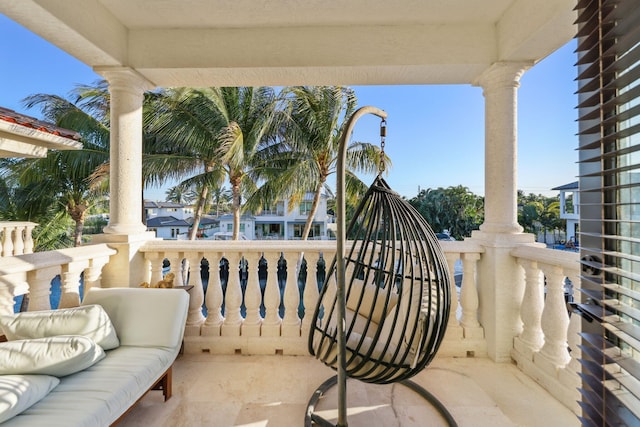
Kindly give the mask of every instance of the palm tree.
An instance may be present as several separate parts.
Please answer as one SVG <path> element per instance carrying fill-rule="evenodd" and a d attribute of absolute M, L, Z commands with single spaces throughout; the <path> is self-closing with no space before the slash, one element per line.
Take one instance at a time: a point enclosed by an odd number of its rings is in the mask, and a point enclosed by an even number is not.
<path fill-rule="evenodd" d="M 196 206 L 193 225 L 189 235 L 190 240 L 195 239 L 210 189 L 218 187 L 224 179 L 224 171 L 221 162 L 222 154 L 217 136 L 221 126 L 217 118 L 217 108 L 207 95 L 208 90 L 178 88 L 149 94 L 145 99 L 145 109 L 144 118 L 146 135 L 143 162 L 145 184 L 160 185 L 167 179 L 172 179 L 180 182 L 170 190 L 175 194 L 196 191 Z"/>
<path fill-rule="evenodd" d="M 167 178 L 184 179 L 179 185 L 183 188 L 195 187 L 199 190 L 192 231 L 189 238 L 194 238 L 210 192 L 221 186 L 226 175 L 231 185 L 234 220 L 233 238 L 237 239 L 239 235 L 241 195 L 255 191 L 257 175 L 252 171 L 254 159 L 271 128 L 271 123 L 275 113 L 276 99 L 273 89 L 265 87 L 257 88 L 229 88 L 175 89 L 150 95 L 146 120 L 148 154 L 145 164 L 149 181 L 156 184 Z"/>
<path fill-rule="evenodd" d="M 248 206 L 257 207 L 262 203 L 278 196 L 288 197 L 289 206 L 298 206 L 309 191 L 313 193 L 312 203 L 301 238 L 306 241 L 310 232 L 323 190 L 328 190 L 327 179 L 336 169 L 339 142 L 347 120 L 356 109 L 357 99 L 352 89 L 338 86 L 321 86 L 315 87 L 298 86 L 283 89 L 281 96 L 285 100 L 287 120 L 280 129 L 279 143 L 266 147 L 261 155 L 264 159 L 265 169 L 272 168 L 271 178 L 266 181 L 253 199 L 248 201 Z M 356 177 L 355 172 L 370 174 L 377 172 L 380 164 L 381 152 L 377 145 L 361 142 L 354 142 L 347 148 L 346 181 L 347 199 L 351 202 L 366 190 L 366 185 Z M 385 154 L 384 158 L 385 170 L 390 167 L 390 159 Z"/>
<path fill-rule="evenodd" d="M 182 187 L 178 186 L 174 186 L 167 189 L 165 193 L 165 200 L 168 202 L 172 202 L 180 204 L 185 204 L 190 205 L 196 200 L 198 196 L 198 192 L 192 188 L 185 191 Z"/>
<path fill-rule="evenodd" d="M 215 207 L 215 216 L 220 216 L 220 210 L 227 211 L 232 199 L 232 195 L 230 190 L 223 186 L 224 187 L 219 187 L 213 190 L 212 194 L 213 204 Z"/>
<path fill-rule="evenodd" d="M 26 108 L 40 107 L 43 118 L 61 127 L 74 130 L 80 134 L 84 149 L 69 151 L 51 151 L 46 158 L 31 159 L 27 158 L 18 160 L 11 165 L 10 169 L 20 186 L 34 189 L 29 196 L 31 202 L 35 203 L 36 199 L 54 195 L 60 208 L 66 211 L 75 223 L 74 232 L 74 245 L 79 246 L 82 241 L 82 234 L 86 212 L 92 206 L 103 198 L 104 194 L 101 187 L 91 186 L 90 178 L 93 173 L 108 162 L 109 138 L 108 122 L 109 112 L 109 97 L 106 81 L 99 81 L 93 86 L 77 86 L 71 93 L 73 98 L 71 101 L 56 95 L 42 94 L 31 95 L 23 101 Z"/>
<path fill-rule="evenodd" d="M 231 187 L 233 222 L 233 239 L 237 240 L 239 236 L 240 222 L 241 201 L 242 194 L 250 195 L 256 192 L 259 179 L 274 177 L 274 171 L 271 167 L 264 168 L 265 153 L 271 152 L 269 141 L 273 141 L 275 131 L 278 127 L 279 117 L 277 106 L 277 98 L 273 88 L 267 87 L 251 88 L 243 87 L 241 88 L 221 88 L 214 92 L 222 120 L 225 124 L 220 134 L 221 144 L 224 152 L 223 161 L 225 170 Z"/>

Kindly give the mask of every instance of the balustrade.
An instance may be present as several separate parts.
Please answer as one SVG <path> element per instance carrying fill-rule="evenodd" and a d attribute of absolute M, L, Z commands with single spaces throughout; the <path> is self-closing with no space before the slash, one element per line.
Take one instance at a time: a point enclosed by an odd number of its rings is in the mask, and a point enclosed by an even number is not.
<path fill-rule="evenodd" d="M 16 255 L 29 254 L 33 252 L 34 244 L 32 237 L 33 230 L 37 225 L 36 223 L 28 222 L 0 222 L 0 246 L 1 256 L 4 257 Z"/>
<path fill-rule="evenodd" d="M 153 284 L 164 263 L 169 262 L 163 273 L 172 272 L 180 278 L 185 259 L 190 266 L 188 284 L 195 287 L 190 291 L 192 300 L 187 325 L 185 344 L 186 351 L 241 352 L 253 352 L 271 354 L 280 350 L 295 354 L 307 354 L 307 338 L 312 314 L 318 300 L 319 291 L 326 269 L 335 255 L 335 241 L 215 241 L 211 242 L 149 241 L 140 249 L 149 264 L 149 281 Z M 452 314 L 448 327 L 461 331 L 448 333 L 450 345 L 444 344 L 442 352 L 461 356 L 486 353 L 483 330 L 478 320 L 478 296 L 476 266 L 483 250 L 477 245 L 469 242 L 443 242 L 452 278 L 457 277 L 459 287 L 452 281 Z M 198 267 L 205 259 L 209 266 L 209 278 L 204 284 L 201 280 Z M 454 314 L 459 306 L 460 318 Z M 203 301 L 205 310 L 199 310 Z"/>
<path fill-rule="evenodd" d="M 83 247 L 5 257 L 0 258 L 0 314 L 9 314 L 14 312 L 14 306 L 17 297 L 28 298 L 28 311 L 49 309 L 58 307 L 51 307 L 50 300 L 52 280 L 59 276 L 61 284 L 60 289 L 59 307 L 67 307 L 78 306 L 80 299 L 81 276 L 84 278 L 85 292 L 90 286 L 101 286 L 100 275 L 103 267 L 108 263 L 110 256 L 115 255 L 116 251 L 104 244 Z"/>
<path fill-rule="evenodd" d="M 524 271 L 525 287 L 520 309 L 522 329 L 519 335 L 515 337 L 512 357 L 524 372 L 537 379 L 546 389 L 567 406 L 577 411 L 576 402 L 578 397 L 576 389 L 579 382 L 578 372 L 580 368 L 576 359 L 579 328 L 579 319 L 571 318 L 566 301 L 571 298 L 579 285 L 579 266 L 577 253 L 544 248 L 533 245 L 522 245 L 511 252 Z"/>

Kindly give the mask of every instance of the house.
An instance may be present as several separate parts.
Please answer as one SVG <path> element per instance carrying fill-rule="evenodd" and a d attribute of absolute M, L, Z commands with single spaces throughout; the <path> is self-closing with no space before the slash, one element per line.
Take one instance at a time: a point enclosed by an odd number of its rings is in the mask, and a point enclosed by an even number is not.
<path fill-rule="evenodd" d="M 173 216 L 157 216 L 147 219 L 147 223 L 146 223 L 148 231 L 155 232 L 156 237 L 164 239 L 169 239 L 173 240 L 186 238 L 192 225 L 183 219 L 179 219 Z"/>
<path fill-rule="evenodd" d="M 213 216 L 207 215 L 202 215 L 198 228 L 198 232 L 196 235 L 196 239 L 209 239 L 213 238 L 214 234 L 220 230 L 220 222 L 218 218 Z M 185 220 L 189 223 L 190 229 L 193 225 L 194 217 L 190 217 Z"/>
<path fill-rule="evenodd" d="M 246 239 L 251 240 L 255 239 L 255 217 L 247 214 L 240 215 L 239 233 L 243 235 Z M 233 214 L 226 214 L 218 217 L 219 225 L 219 232 L 228 234 L 233 232 Z"/>
<path fill-rule="evenodd" d="M 46 157 L 48 149 L 65 150 L 81 149 L 83 145 L 79 142 L 80 136 L 77 132 L 61 128 L 52 124 L 14 111 L 0 106 L 0 157 Z"/>
<path fill-rule="evenodd" d="M 566 242 L 565 246 L 569 246 L 573 248 L 577 247 L 579 244 L 579 229 L 580 207 L 579 186 L 579 182 L 575 181 L 564 185 L 552 188 L 552 190 L 560 192 L 560 218 L 566 221 Z"/>
<path fill-rule="evenodd" d="M 313 199 L 313 193 L 306 193 L 299 205 L 289 209 L 288 201 L 279 201 L 272 207 L 267 207 L 260 212 L 254 215 L 255 233 L 255 239 L 260 240 L 291 240 L 300 239 L 306 223 L 308 215 L 312 207 Z M 330 238 L 331 233 L 328 230 L 332 217 L 327 214 L 327 200 L 330 197 L 323 193 L 320 198 L 319 203 L 308 238 L 310 240 L 324 240 Z"/>
<path fill-rule="evenodd" d="M 169 202 L 159 202 L 144 200 L 144 206 L 147 230 L 155 233 L 158 238 L 174 240 L 187 238 L 191 225 L 188 220 L 193 213 L 193 208 L 179 203 Z"/>
<path fill-rule="evenodd" d="M 178 273 L 187 258 L 193 284 L 184 353 L 176 368 L 183 404 L 165 405 L 148 400 L 130 413 L 121 425 L 169 421 L 225 425 L 279 422 L 284 426 L 301 423 L 313 373 L 333 374 L 305 355 L 310 321 L 302 309 L 317 302 L 317 287 L 309 286 L 301 293 L 293 273 L 286 275 L 282 298 L 274 275 L 283 259 L 291 273 L 303 257 L 310 266 L 336 254 L 333 241 L 168 242 L 153 239 L 142 222 L 142 102 L 144 92 L 159 86 L 228 86 L 344 84 L 472 84 L 481 87 L 485 106 L 485 147 L 484 166 L 485 222 L 468 240 L 441 243 L 450 267 L 461 259 L 464 273 L 459 298 L 453 297 L 448 330 L 433 363 L 439 368 L 415 377 L 454 410 L 454 416 L 473 425 L 621 425 L 634 426 L 640 423 L 638 359 L 637 230 L 640 182 L 637 178 L 638 119 L 640 38 L 637 0 L 504 0 L 324 2 L 271 2 L 257 13 L 255 2 L 99 1 L 8 0 L 0 3 L 0 12 L 75 56 L 108 80 L 111 98 L 111 218 L 100 243 L 63 252 L 22 255 L 1 258 L 0 309 L 5 313 L 13 296 L 31 292 L 30 307 L 46 307 L 49 276 L 63 270 L 63 306 L 79 304 L 78 278 L 84 273 L 85 286 L 130 286 L 159 279 L 165 258 Z M 575 36 L 577 40 L 580 188 L 580 254 L 541 248 L 517 223 L 518 88 L 523 73 Z M 198 277 L 201 259 L 218 262 L 224 257 L 233 268 L 246 260 L 249 278 L 243 286 L 238 275 L 230 275 L 225 290 L 214 280 L 205 294 Z M 569 316 L 562 288 L 566 277 L 583 293 Z M 263 295 L 254 271 L 263 258 L 271 268 Z M 374 418 L 378 407 L 359 405 L 358 415 Z M 207 298 L 207 316 L 197 309 Z M 392 421 L 402 416 L 400 411 L 390 411 Z M 426 425 L 421 411 L 416 424 Z"/>
<path fill-rule="evenodd" d="M 144 201 L 145 218 L 148 220 L 152 218 L 167 216 L 171 216 L 177 219 L 184 220 L 193 216 L 193 207 L 183 205 L 185 204 L 170 202 L 160 202 L 145 200 Z"/>

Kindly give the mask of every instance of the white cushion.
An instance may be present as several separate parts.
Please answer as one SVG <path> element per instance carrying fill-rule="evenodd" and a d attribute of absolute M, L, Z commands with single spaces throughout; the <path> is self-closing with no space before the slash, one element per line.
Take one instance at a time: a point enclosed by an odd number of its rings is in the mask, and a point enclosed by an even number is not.
<path fill-rule="evenodd" d="M 82 335 L 92 339 L 105 350 L 113 349 L 119 346 L 118 336 L 109 317 L 100 305 L 86 305 L 81 307 L 53 310 L 26 312 L 0 316 L 0 326 L 3 330 L 8 340 L 16 340 L 49 337 L 60 335 Z"/>
<path fill-rule="evenodd" d="M 104 308 L 117 331 L 121 345 L 129 345 L 147 347 L 166 347 L 179 348 L 181 344 L 189 305 L 189 294 L 181 289 L 141 288 L 94 288 L 86 294 L 82 304 L 98 304 Z"/>
<path fill-rule="evenodd" d="M 60 380 L 54 377 L 45 375 L 4 375 L 0 377 L 0 423 L 1 423 L 19 414 L 43 398 L 55 387 L 59 384 Z"/>
<path fill-rule="evenodd" d="M 382 319 L 386 316 L 397 303 L 398 297 L 397 293 L 392 291 L 390 296 L 386 288 L 382 288 L 374 284 L 365 284 L 363 280 L 354 278 L 350 288 L 349 297 L 346 302 L 346 307 L 351 310 L 373 321 L 376 325 L 380 323 Z M 385 311 L 385 302 L 387 306 Z M 357 305 L 360 301 L 360 306 Z"/>
<path fill-rule="evenodd" d="M 69 375 L 87 368 L 105 357 L 105 351 L 91 339 L 83 336 L 57 336 L 53 337 L 11 341 L 0 343 L 0 375 L 21 374 L 37 374 L 52 375 L 58 377 Z"/>

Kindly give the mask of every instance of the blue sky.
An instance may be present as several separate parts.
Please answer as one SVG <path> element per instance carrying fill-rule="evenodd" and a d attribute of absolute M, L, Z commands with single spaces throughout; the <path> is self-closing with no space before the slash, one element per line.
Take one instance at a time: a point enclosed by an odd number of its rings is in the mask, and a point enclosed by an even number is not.
<path fill-rule="evenodd" d="M 484 101 L 481 88 L 468 85 L 442 85 L 438 86 L 354 86 L 360 105 L 373 105 L 388 112 L 386 150 L 394 165 L 386 179 L 393 189 L 411 199 L 421 189 L 462 185 L 481 196 L 484 192 Z M 574 41 L 565 46 L 539 63 L 523 75 L 518 95 L 518 188 L 528 193 L 556 195 L 549 189 L 577 180 L 577 123 L 575 70 Z M 37 117 L 40 111 L 24 109 L 20 100 L 31 94 L 44 93 L 65 96 L 78 84 L 90 84 L 101 78 L 87 66 L 0 14 L 0 40 L 4 40 L 0 70 L 0 106 Z M 379 119 L 366 115 L 356 123 L 353 140 L 379 143 Z M 158 201 L 164 198 L 164 189 L 147 189 L 144 196 Z"/>

